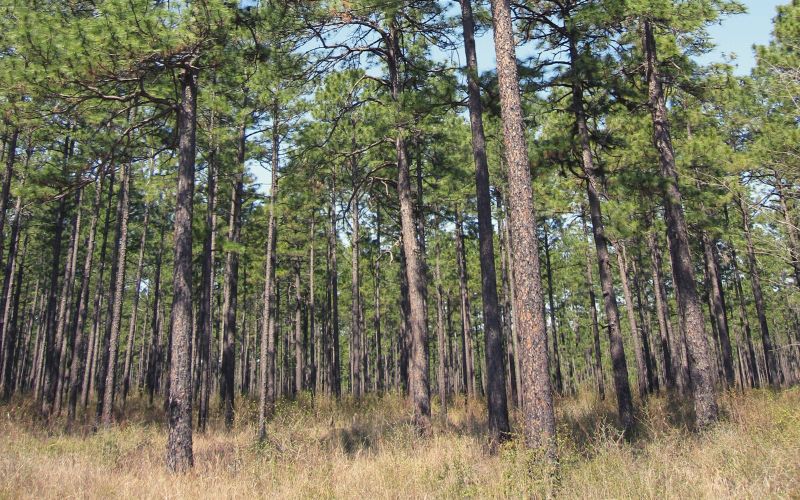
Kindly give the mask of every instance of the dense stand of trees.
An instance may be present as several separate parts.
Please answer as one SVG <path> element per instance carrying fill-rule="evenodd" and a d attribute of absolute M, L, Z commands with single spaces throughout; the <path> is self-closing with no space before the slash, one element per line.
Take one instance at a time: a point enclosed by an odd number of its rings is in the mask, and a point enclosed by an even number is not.
<path fill-rule="evenodd" d="M 509 2 L 374 1 L 262 2 L 117 0 L 28 2 L 12 0 L 0 8 L 0 134 L 3 171 L 0 189 L 0 384 L 3 398 L 31 397 L 46 421 L 112 427 L 130 398 L 142 394 L 152 406 L 163 400 L 169 431 L 166 465 L 177 472 L 193 466 L 192 432 L 206 432 L 214 414 L 231 429 L 245 400 L 258 400 L 258 439 L 266 439 L 275 404 L 280 398 L 321 397 L 358 399 L 391 391 L 407 394 L 419 432 L 429 435 L 435 413 L 446 423 L 448 406 L 461 396 L 485 401 L 493 444 L 520 432 L 526 445 L 556 458 L 554 403 L 584 388 L 616 401 L 621 431 L 635 433 L 637 409 L 651 394 L 666 391 L 693 403 L 698 431 L 718 420 L 718 391 L 793 385 L 800 379 L 800 269 L 798 127 L 800 1 L 780 7 L 770 45 L 757 48 L 757 64 L 750 76 L 737 76 L 728 64 L 699 65 L 693 57 L 711 49 L 704 28 L 743 7 L 727 0 L 560 0 Z M 492 27 L 497 70 L 480 75 L 475 37 Z M 513 430 L 510 410 L 521 411 Z M 521 62 L 518 51 L 536 55 Z"/>

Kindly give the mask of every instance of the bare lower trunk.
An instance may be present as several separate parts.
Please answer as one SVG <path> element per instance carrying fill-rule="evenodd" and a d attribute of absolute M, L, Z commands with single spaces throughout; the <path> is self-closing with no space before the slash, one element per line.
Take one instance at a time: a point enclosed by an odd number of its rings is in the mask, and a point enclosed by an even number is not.
<path fill-rule="evenodd" d="M 758 318 L 764 353 L 765 357 L 767 381 L 770 386 L 780 386 L 780 375 L 773 342 L 769 330 L 760 277 L 751 230 L 749 210 L 741 196 L 738 196 L 739 207 L 742 214 L 749 269 L 756 313 Z"/>
<path fill-rule="evenodd" d="M 258 437 L 261 442 L 266 438 L 266 420 L 271 416 L 275 398 L 275 352 L 274 315 L 272 309 L 275 303 L 274 280 L 276 236 L 275 205 L 278 194 L 279 140 L 278 102 L 274 102 L 273 106 L 271 191 L 270 198 L 265 271 L 264 304 L 262 316 L 261 349 L 259 423 Z"/>
<path fill-rule="evenodd" d="M 184 472 L 194 466 L 192 446 L 191 377 L 192 301 L 192 222 L 196 141 L 197 71 L 194 67 L 188 66 L 182 69 L 180 77 L 181 91 L 181 101 L 178 114 L 179 156 L 178 173 L 177 200 L 174 221 L 174 241 L 173 300 L 170 321 L 170 351 L 169 392 L 167 404 L 168 437 L 166 459 L 168 470 L 175 472 Z"/>
<path fill-rule="evenodd" d="M 514 313 L 519 331 L 523 401 L 523 432 L 527 446 L 545 450 L 550 457 L 555 458 L 555 422 L 552 393 L 549 377 L 549 369 L 538 252 L 538 243 L 535 231 L 535 218 L 525 132 L 523 121 L 510 5 L 508 0 L 491 0 L 503 127 L 508 183 L 509 220 L 511 235 L 510 244 L 514 258 L 512 265 L 515 281 Z"/>
<path fill-rule="evenodd" d="M 666 103 L 658 68 L 655 39 L 650 21 L 644 20 L 644 41 L 648 86 L 648 98 L 653 124 L 653 141 L 659 156 L 662 177 L 665 181 L 664 204 L 668 238 L 678 301 L 686 332 L 686 342 L 697 426 L 702 429 L 715 422 L 719 417 L 707 338 L 705 334 L 702 307 L 697 293 L 690 253 L 688 228 L 685 220 L 674 155 L 670 134 Z"/>
<path fill-rule="evenodd" d="M 589 309 L 591 322 L 594 360 L 593 369 L 595 380 L 599 395 L 601 399 L 605 399 L 605 380 L 603 371 L 598 318 L 597 314 L 596 301 L 591 260 L 591 249 L 587 246 L 586 255 L 586 282 L 589 298 Z M 582 213 L 582 221 L 584 237 L 588 238 L 588 227 L 585 220 L 585 214 Z"/>
<path fill-rule="evenodd" d="M 126 353 L 123 373 L 122 394 L 123 406 L 124 406 L 130 387 L 130 383 L 133 360 L 133 354 L 135 347 L 135 341 L 137 330 L 137 320 L 144 259 L 144 253 L 147 240 L 147 235 L 149 220 L 149 205 L 146 205 L 142 227 L 142 234 L 140 242 L 139 252 L 136 275 L 134 283 L 135 287 L 130 319 Z"/>
<path fill-rule="evenodd" d="M 113 406 L 116 388 L 116 369 L 118 357 L 122 309 L 126 263 L 129 204 L 130 166 L 126 164 L 123 168 L 119 197 L 119 205 L 117 213 L 117 226 L 115 247 L 112 258 L 112 274 L 113 286 L 109 300 L 109 306 L 106 327 L 108 343 L 105 355 L 104 375 L 98 394 L 102 401 L 99 414 L 103 425 L 110 426 L 113 420 Z"/>
<path fill-rule="evenodd" d="M 500 326 L 495 264 L 488 164 L 482 116 L 477 60 L 474 35 L 475 30 L 471 0 L 460 0 L 468 76 L 468 103 L 471 127 L 473 159 L 474 159 L 478 215 L 481 276 L 482 308 L 485 333 L 487 376 L 487 401 L 489 416 L 489 426 L 494 437 L 504 439 L 510 430 L 505 385 L 502 338 Z"/>

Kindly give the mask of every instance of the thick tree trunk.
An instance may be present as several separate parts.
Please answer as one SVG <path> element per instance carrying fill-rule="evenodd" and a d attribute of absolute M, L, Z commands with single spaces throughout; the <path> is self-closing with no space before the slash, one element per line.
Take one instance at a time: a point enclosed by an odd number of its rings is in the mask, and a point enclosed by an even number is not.
<path fill-rule="evenodd" d="M 680 312 L 684 320 L 689 365 L 697 424 L 700 429 L 717 421 L 718 413 L 708 342 L 705 334 L 703 313 L 697 291 L 690 253 L 688 230 L 683 211 L 682 199 L 679 187 L 673 147 L 670 136 L 666 103 L 658 68 L 655 39 L 650 21 L 644 20 L 644 41 L 648 87 L 648 98 L 653 124 L 653 141 L 659 156 L 662 177 L 666 181 L 664 197 L 665 215 L 670 251 L 676 279 L 675 283 Z"/>
<path fill-rule="evenodd" d="M 545 449 L 550 457 L 555 458 L 555 422 L 552 391 L 550 383 L 540 270 L 530 169 L 527 154 L 527 143 L 523 121 L 510 5 L 508 0 L 492 0 L 491 6 L 494 29 L 494 35 L 508 182 L 509 221 L 511 234 L 510 243 L 513 256 L 512 269 L 515 279 L 514 311 L 519 331 L 522 380 L 523 403 L 523 434 L 528 447 Z"/>
<path fill-rule="evenodd" d="M 174 222 L 174 242 L 173 301 L 170 319 L 170 362 L 169 393 L 167 403 L 168 438 L 166 458 L 168 470 L 175 472 L 183 472 L 194 466 L 192 447 L 191 375 L 192 301 L 192 221 L 196 149 L 197 69 L 188 65 L 182 69 L 180 77 L 181 101 L 178 113 L 179 158 L 178 171 L 177 201 Z"/>

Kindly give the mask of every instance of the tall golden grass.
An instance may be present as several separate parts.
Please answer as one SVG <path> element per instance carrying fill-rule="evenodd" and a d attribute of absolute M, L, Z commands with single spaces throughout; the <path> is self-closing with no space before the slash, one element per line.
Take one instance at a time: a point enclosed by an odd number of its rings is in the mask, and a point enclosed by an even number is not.
<path fill-rule="evenodd" d="M 513 440 L 494 450 L 487 448 L 482 404 L 478 401 L 453 401 L 446 424 L 437 418 L 432 438 L 418 437 L 411 425 L 411 410 L 397 394 L 338 402 L 320 399 L 281 403 L 269 427 L 269 440 L 263 445 L 255 444 L 254 402 L 238 400 L 237 427 L 225 432 L 217 415 L 206 435 L 194 435 L 195 467 L 191 473 L 175 476 L 166 472 L 164 465 L 165 431 L 159 407 L 148 407 L 144 398 L 131 399 L 115 427 L 93 432 L 88 424 L 65 432 L 63 421 L 40 422 L 28 401 L 17 400 L 0 407 L 0 498 L 401 498 L 502 497 L 641 498 L 800 497 L 800 389 L 778 392 L 762 390 L 743 394 L 729 393 L 722 397 L 723 421 L 702 436 L 690 432 L 687 407 L 665 397 L 653 397 L 639 407 L 637 434 L 629 441 L 622 440 L 614 421 L 613 400 L 600 401 L 588 392 L 558 401 L 559 463 L 556 470 L 549 469 Z"/>

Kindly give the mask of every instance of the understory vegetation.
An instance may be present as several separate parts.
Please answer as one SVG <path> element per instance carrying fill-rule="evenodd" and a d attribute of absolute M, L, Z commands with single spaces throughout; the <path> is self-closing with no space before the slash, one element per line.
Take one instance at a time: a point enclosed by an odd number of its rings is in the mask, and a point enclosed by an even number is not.
<path fill-rule="evenodd" d="M 268 430 L 270 439 L 261 445 L 255 441 L 257 405 L 254 401 L 238 400 L 237 425 L 226 432 L 222 415 L 212 413 L 207 434 L 195 436 L 195 468 L 177 477 L 164 469 L 165 434 L 161 405 L 148 406 L 146 398 L 132 397 L 117 426 L 93 433 L 90 425 L 65 434 L 62 420 L 42 427 L 29 400 L 16 400 L 4 406 L 0 432 L 0 497 L 27 498 L 119 497 L 160 498 L 251 498 L 267 496 L 279 498 L 494 497 L 648 498 L 795 497 L 800 494 L 800 390 L 756 390 L 726 393 L 720 397 L 721 422 L 702 436 L 690 431 L 688 406 L 669 396 L 652 397 L 638 407 L 635 435 L 625 442 L 615 421 L 613 400 L 599 400 L 591 390 L 557 402 L 559 465 L 553 471 L 515 439 L 492 451 L 485 443 L 485 403 L 458 398 L 449 405 L 447 426 L 443 425 L 434 404 L 434 436 L 421 439 L 414 429 L 408 404 L 396 394 L 335 401 L 306 396 L 279 404 Z"/>

